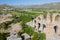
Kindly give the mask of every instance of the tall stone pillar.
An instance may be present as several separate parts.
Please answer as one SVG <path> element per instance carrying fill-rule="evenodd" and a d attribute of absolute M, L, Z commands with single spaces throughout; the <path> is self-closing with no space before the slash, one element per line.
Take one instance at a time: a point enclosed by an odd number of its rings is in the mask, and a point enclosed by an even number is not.
<path fill-rule="evenodd" d="M 54 24 L 55 20 L 56 14 L 53 14 L 52 17 L 52 24 Z"/>
<path fill-rule="evenodd" d="M 53 29 L 50 16 L 50 13 L 48 13 L 46 19 L 46 32 L 45 30 L 46 36 L 50 37 L 51 35 L 52 37 L 53 31 Z"/>
<path fill-rule="evenodd" d="M 60 15 L 58 18 L 58 22 L 57 31 L 56 33 L 59 37 L 60 35 Z"/>

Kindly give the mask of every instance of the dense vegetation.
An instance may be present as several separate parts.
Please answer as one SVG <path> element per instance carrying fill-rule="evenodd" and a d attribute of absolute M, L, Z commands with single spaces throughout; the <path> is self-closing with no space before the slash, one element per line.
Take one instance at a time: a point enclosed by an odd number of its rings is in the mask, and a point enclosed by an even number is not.
<path fill-rule="evenodd" d="M 9 35 L 9 33 L 0 33 L 0 40 L 8 40 L 6 39 Z"/>
<path fill-rule="evenodd" d="M 11 21 L 7 21 L 0 24 L 0 29 L 3 28 L 4 29 L 8 29 L 10 24 L 13 22 Z"/>

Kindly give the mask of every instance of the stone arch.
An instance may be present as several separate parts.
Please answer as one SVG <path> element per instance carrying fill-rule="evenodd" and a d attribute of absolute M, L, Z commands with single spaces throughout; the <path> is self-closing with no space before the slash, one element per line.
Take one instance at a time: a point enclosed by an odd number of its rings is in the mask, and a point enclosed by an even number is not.
<path fill-rule="evenodd" d="M 34 20 L 34 23 L 36 23 L 36 20 Z"/>
<path fill-rule="evenodd" d="M 56 24 L 54 27 L 54 31 L 56 34 L 58 26 Z"/>
<path fill-rule="evenodd" d="M 38 20 L 41 20 L 40 16 L 39 18 L 38 16 Z"/>
<path fill-rule="evenodd" d="M 43 24 L 43 30 L 47 27 L 45 26 L 47 25 Z"/>
<path fill-rule="evenodd" d="M 55 21 L 59 20 L 60 16 L 60 15 L 56 15 L 55 17 Z"/>
<path fill-rule="evenodd" d="M 52 22 L 54 25 L 55 21 L 57 21 L 56 18 L 58 19 L 60 16 L 60 14 L 53 14 L 52 17 Z"/>
<path fill-rule="evenodd" d="M 34 28 L 36 28 L 36 25 L 34 25 Z"/>
<path fill-rule="evenodd" d="M 38 25 L 38 30 L 40 28 L 41 24 L 39 22 Z"/>

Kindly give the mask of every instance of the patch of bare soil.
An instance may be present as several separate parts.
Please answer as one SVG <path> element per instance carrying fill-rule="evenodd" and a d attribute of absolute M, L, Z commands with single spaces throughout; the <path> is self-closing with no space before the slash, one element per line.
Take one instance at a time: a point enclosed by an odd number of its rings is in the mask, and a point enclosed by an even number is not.
<path fill-rule="evenodd" d="M 8 15 L 0 15 L 0 23 L 2 23 L 8 21 L 12 21 L 13 19 L 14 18 L 9 18 L 13 16 L 10 14 L 6 14 Z"/>
<path fill-rule="evenodd" d="M 17 32 L 22 31 L 22 27 L 20 23 L 15 23 L 17 24 L 12 24 L 10 25 L 11 27 L 10 33 L 16 31 Z"/>

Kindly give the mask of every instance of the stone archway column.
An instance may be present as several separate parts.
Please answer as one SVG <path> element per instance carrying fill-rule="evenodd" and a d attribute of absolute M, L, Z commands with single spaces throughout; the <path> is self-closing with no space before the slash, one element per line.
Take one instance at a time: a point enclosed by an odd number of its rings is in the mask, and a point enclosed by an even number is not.
<path fill-rule="evenodd" d="M 53 35 L 55 34 L 54 25 L 55 27 L 56 23 L 55 18 L 57 14 L 53 14 L 52 17 L 52 23 Z"/>
<path fill-rule="evenodd" d="M 57 30 L 57 33 L 56 33 L 59 37 L 60 35 L 60 18 L 59 18 Z"/>
<path fill-rule="evenodd" d="M 47 24 L 45 33 L 47 37 L 48 36 L 49 37 L 53 35 L 54 34 L 54 30 L 52 26 L 53 25 L 49 25 Z"/>
<path fill-rule="evenodd" d="M 47 37 L 48 37 L 52 36 L 54 31 L 52 26 L 53 26 L 51 21 L 50 14 L 50 13 L 47 14 L 46 23 L 46 29 L 45 33 Z"/>

